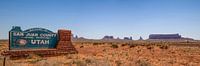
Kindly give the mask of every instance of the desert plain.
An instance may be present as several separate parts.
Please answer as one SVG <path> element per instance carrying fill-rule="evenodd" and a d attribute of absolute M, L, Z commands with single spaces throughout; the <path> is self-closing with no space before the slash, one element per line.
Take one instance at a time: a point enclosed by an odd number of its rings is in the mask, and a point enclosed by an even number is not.
<path fill-rule="evenodd" d="M 29 57 L 17 59 L 12 59 L 8 57 L 0 56 L 0 62 L 1 66 L 2 66 L 5 61 L 5 66 L 200 66 L 200 42 L 198 41 L 181 41 L 177 42 L 155 41 L 149 41 L 145 40 L 139 41 L 140 40 L 122 41 L 124 40 L 118 41 L 94 40 L 83 41 L 75 40 L 74 39 L 73 44 L 78 51 L 78 53 L 76 54 L 69 54 L 56 56 L 46 57 L 41 57 L 40 55 L 34 54 L 30 55 Z M 8 50 L 8 40 L 1 40 L 0 42 L 0 46 L 1 54 L 4 50 Z"/>

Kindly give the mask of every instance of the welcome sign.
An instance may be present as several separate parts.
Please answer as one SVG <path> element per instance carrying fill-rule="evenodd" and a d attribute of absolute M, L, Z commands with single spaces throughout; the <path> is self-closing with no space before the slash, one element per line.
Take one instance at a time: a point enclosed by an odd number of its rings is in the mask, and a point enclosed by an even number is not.
<path fill-rule="evenodd" d="M 34 49 L 43 48 L 41 49 L 47 48 L 47 49 L 51 48 L 55 48 L 58 40 L 57 34 L 49 30 L 42 28 L 34 28 L 28 29 L 24 31 L 22 31 L 20 27 L 16 26 L 14 26 L 9 32 L 9 37 L 10 47 L 11 51 L 13 49 Z"/>

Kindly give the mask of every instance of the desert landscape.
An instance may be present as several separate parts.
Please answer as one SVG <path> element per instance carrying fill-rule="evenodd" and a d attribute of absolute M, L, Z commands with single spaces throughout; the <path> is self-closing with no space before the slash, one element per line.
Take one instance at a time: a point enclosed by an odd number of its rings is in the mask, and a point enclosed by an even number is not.
<path fill-rule="evenodd" d="M 200 19 L 200 0 L 0 0 L 0 66 L 200 66 Z"/>
<path fill-rule="evenodd" d="M 173 42 L 158 41 L 154 42 L 155 41 L 141 40 L 142 41 L 137 40 L 123 41 L 124 40 L 119 41 L 115 41 L 95 40 L 89 40 L 85 41 L 81 40 L 72 40 L 73 44 L 78 51 L 78 54 L 69 54 L 56 56 L 46 57 L 41 57 L 40 55 L 34 54 L 31 55 L 25 58 L 16 59 L 12 59 L 8 57 L 6 57 L 1 56 L 1 60 L 0 64 L 3 65 L 4 59 L 5 58 L 5 66 L 199 66 L 200 64 L 200 41 L 196 41 L 190 42 L 191 41 Z M 0 42 L 0 46 L 1 54 L 4 50 L 8 50 L 8 40 L 1 40 Z"/>

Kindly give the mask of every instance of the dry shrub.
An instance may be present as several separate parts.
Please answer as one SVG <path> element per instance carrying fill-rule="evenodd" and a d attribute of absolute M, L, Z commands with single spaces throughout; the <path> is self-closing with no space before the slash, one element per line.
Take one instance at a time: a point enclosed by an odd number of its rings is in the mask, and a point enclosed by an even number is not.
<path fill-rule="evenodd" d="M 80 46 L 80 48 L 84 48 L 84 46 Z"/>
<path fill-rule="evenodd" d="M 92 59 L 86 58 L 85 61 L 87 64 L 93 63 Z"/>
<path fill-rule="evenodd" d="M 147 49 L 151 49 L 150 50 L 154 48 L 153 46 L 147 46 Z"/>
<path fill-rule="evenodd" d="M 93 45 L 101 45 L 106 43 L 93 43 Z"/>
<path fill-rule="evenodd" d="M 144 60 L 137 60 L 136 63 L 138 66 L 150 66 L 152 65 L 148 62 Z"/>
<path fill-rule="evenodd" d="M 161 44 L 160 49 L 168 49 L 170 47 L 167 45 L 162 45 Z"/>
<path fill-rule="evenodd" d="M 105 49 L 101 50 L 105 52 L 107 50 Z"/>
<path fill-rule="evenodd" d="M 29 54 L 24 58 L 29 59 L 33 59 L 42 58 L 41 54 Z"/>
<path fill-rule="evenodd" d="M 116 66 L 121 66 L 122 64 L 123 63 L 119 60 L 117 60 L 116 62 L 115 60 Z"/>
<path fill-rule="evenodd" d="M 137 49 L 137 53 L 138 53 L 142 51 L 140 48 L 138 51 Z"/>
<path fill-rule="evenodd" d="M 127 46 L 129 44 L 123 44 L 120 46 L 124 47 L 122 46 Z"/>
<path fill-rule="evenodd" d="M 73 60 L 72 64 L 76 64 L 76 66 L 87 66 L 87 65 L 84 61 L 78 60 Z"/>
<path fill-rule="evenodd" d="M 74 58 L 73 55 L 69 54 L 65 55 L 65 58 L 68 59 L 73 59 Z"/>
<path fill-rule="evenodd" d="M 132 44 L 131 43 L 130 48 L 133 48 L 137 46 L 138 45 Z"/>
<path fill-rule="evenodd" d="M 111 47 L 114 48 L 118 48 L 118 45 L 114 44 L 112 44 Z"/>
<path fill-rule="evenodd" d="M 45 60 L 47 59 L 40 58 L 36 58 L 38 59 L 34 59 L 30 61 L 27 62 L 30 63 L 34 64 L 40 61 Z"/>

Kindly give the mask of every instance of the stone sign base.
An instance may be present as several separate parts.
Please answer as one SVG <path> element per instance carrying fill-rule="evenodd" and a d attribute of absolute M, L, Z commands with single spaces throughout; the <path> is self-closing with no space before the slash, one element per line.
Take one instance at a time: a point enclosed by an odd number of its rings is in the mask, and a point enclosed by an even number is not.
<path fill-rule="evenodd" d="M 39 49 L 37 50 L 14 50 L 6 51 L 3 53 L 2 54 L 2 55 L 7 56 L 11 58 L 22 58 L 30 56 L 32 54 L 38 55 L 44 57 L 53 56 L 65 54 L 72 54 L 79 53 L 77 51 L 73 50 L 63 51 L 55 49 Z"/>
<path fill-rule="evenodd" d="M 22 50 L 14 50 L 4 51 L 2 54 L 2 55 L 7 56 L 11 57 L 9 58 L 23 57 L 27 57 L 31 55 L 32 54 L 40 55 L 41 56 L 45 57 L 49 56 L 53 56 L 65 54 L 74 54 L 78 53 L 78 52 L 71 43 L 69 40 L 69 42 L 67 41 L 62 41 L 58 42 L 57 48 L 53 49 L 36 49 Z"/>

